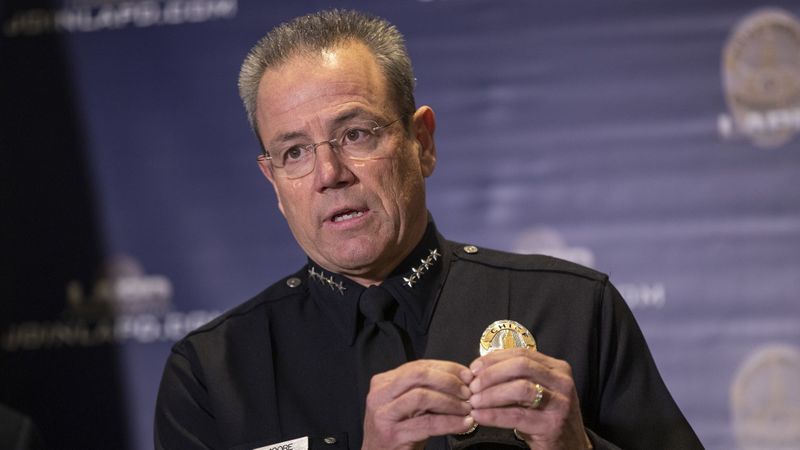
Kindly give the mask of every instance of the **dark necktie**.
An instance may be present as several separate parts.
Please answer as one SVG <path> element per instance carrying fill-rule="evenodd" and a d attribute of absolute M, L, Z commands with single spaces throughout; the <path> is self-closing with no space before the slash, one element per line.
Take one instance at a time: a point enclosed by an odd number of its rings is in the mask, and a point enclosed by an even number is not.
<path fill-rule="evenodd" d="M 373 285 L 364 290 L 359 299 L 359 309 L 363 317 L 363 325 L 355 341 L 358 382 L 363 417 L 365 399 L 369 389 L 370 381 L 373 375 L 393 369 L 406 362 L 407 356 L 404 343 L 399 331 L 392 321 L 392 317 L 397 306 L 397 302 L 387 290 L 379 286 Z"/>

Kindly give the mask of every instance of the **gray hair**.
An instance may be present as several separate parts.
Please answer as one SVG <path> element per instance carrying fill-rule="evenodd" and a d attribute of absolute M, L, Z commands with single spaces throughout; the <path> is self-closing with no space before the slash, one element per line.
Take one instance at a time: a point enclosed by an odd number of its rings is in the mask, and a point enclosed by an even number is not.
<path fill-rule="evenodd" d="M 260 81 L 264 73 L 268 68 L 277 66 L 298 54 L 334 48 L 350 41 L 357 41 L 366 45 L 374 55 L 389 84 L 390 90 L 401 118 L 411 117 L 415 110 L 413 69 L 402 36 L 395 26 L 383 19 L 360 12 L 334 9 L 315 13 L 299 17 L 276 27 L 256 43 L 245 58 L 241 68 L 238 84 L 240 96 L 244 104 L 251 126 L 258 136 L 256 125 L 257 93 Z"/>

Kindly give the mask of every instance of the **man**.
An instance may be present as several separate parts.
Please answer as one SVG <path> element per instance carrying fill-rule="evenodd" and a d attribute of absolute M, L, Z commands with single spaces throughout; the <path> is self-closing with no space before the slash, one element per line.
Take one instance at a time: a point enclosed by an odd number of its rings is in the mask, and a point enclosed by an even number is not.
<path fill-rule="evenodd" d="M 166 366 L 157 404 L 155 434 L 156 448 L 350 448 L 383 449 L 450 448 L 697 448 L 701 446 L 664 386 L 629 310 L 603 274 L 549 257 L 514 255 L 451 243 L 439 236 L 426 209 L 424 181 L 436 167 L 435 117 L 431 107 L 414 107 L 412 68 L 398 31 L 385 21 L 353 12 L 329 11 L 298 18 L 271 31 L 247 56 L 240 75 L 240 91 L 252 126 L 264 151 L 258 162 L 297 241 L 309 258 L 307 266 L 177 343 Z M 518 321 L 532 332 L 540 350 L 521 348 L 494 351 L 478 358 L 478 340 L 488 324 L 499 319 Z"/>

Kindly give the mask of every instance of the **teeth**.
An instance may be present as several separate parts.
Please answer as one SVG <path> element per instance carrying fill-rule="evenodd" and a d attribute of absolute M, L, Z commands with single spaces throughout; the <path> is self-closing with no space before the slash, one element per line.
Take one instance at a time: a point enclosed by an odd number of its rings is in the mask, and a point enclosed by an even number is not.
<path fill-rule="evenodd" d="M 354 211 L 349 213 L 341 215 L 338 215 L 333 218 L 333 222 L 339 222 L 357 217 L 363 216 L 363 212 L 358 211 Z"/>

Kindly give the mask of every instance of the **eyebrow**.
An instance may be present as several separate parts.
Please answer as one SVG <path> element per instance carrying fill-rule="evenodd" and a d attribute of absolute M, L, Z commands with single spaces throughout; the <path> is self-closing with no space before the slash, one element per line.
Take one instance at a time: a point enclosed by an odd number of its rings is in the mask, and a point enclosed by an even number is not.
<path fill-rule="evenodd" d="M 361 107 L 354 107 L 341 112 L 330 121 L 330 128 L 334 129 L 341 126 L 354 118 L 361 116 L 365 116 L 369 118 L 369 120 L 376 120 L 377 118 L 375 114 Z M 269 142 L 269 146 L 294 140 L 309 137 L 307 133 L 303 131 L 289 131 L 291 132 L 281 133 Z"/>

